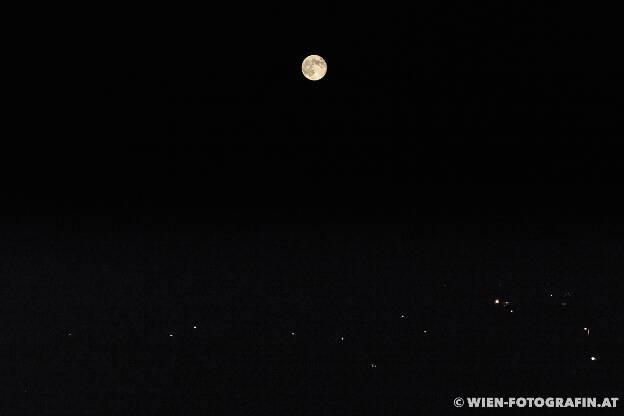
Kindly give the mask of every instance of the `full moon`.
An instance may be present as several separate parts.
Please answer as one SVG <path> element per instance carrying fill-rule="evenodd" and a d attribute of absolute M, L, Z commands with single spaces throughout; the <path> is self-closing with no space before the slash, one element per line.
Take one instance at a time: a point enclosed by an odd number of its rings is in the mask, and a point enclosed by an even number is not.
<path fill-rule="evenodd" d="M 305 77 L 310 80 L 315 81 L 319 80 L 324 77 L 327 71 L 327 65 L 325 61 L 321 56 L 317 55 L 310 55 L 303 60 L 302 65 L 302 72 Z"/>

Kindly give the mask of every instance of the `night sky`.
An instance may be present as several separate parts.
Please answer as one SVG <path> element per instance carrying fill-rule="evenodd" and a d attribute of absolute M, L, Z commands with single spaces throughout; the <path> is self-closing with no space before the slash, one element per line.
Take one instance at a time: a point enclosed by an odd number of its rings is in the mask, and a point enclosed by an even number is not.
<path fill-rule="evenodd" d="M 54 124 L 33 118 L 32 123 L 46 130 L 41 146 L 27 139 L 6 147 L 0 172 L 5 179 L 0 220 L 0 265 L 3 324 L 0 347 L 2 360 L 0 414 L 223 414 L 312 415 L 462 413 L 453 406 L 454 397 L 620 397 L 624 383 L 624 311 L 624 210 L 620 198 L 624 172 L 621 161 L 622 68 L 618 58 L 616 12 L 596 7 L 491 4 L 420 5 L 404 10 L 371 9 L 345 12 L 321 3 L 312 10 L 199 8 L 102 10 L 82 19 L 76 41 L 49 51 L 50 93 L 41 100 L 55 113 Z M 325 58 L 329 72 L 319 81 L 308 81 L 301 73 L 301 61 L 313 53 Z"/>

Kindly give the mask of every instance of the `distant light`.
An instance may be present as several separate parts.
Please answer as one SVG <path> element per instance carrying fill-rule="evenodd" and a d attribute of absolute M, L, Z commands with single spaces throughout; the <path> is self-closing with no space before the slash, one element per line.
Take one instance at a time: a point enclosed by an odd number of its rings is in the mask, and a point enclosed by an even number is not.
<path fill-rule="evenodd" d="M 590 358 L 592 361 L 596 361 L 598 359 L 594 356 L 593 356 Z"/>
<path fill-rule="evenodd" d="M 376 368 L 377 367 L 375 363 L 371 363 L 371 368 Z"/>
<path fill-rule="evenodd" d="M 172 337 L 173 337 L 173 334 L 170 333 L 169 336 Z"/>
<path fill-rule="evenodd" d="M 509 301 L 505 301 L 503 304 L 504 307 L 505 305 L 505 307 L 510 305 L 510 302 Z"/>
<path fill-rule="evenodd" d="M 550 294 L 548 295 L 551 297 L 554 295 Z"/>
<path fill-rule="evenodd" d="M 496 304 L 499 304 L 500 302 L 500 301 L 498 298 L 494 300 L 495 305 Z"/>
<path fill-rule="evenodd" d="M 344 341 L 344 337 L 340 337 L 340 340 L 343 341 Z"/>
<path fill-rule="evenodd" d="M 427 330 L 424 330 L 423 333 L 426 334 L 427 334 Z"/>
<path fill-rule="evenodd" d="M 291 336 L 295 336 L 297 334 L 295 332 L 291 332 Z"/>
<path fill-rule="evenodd" d="M 68 332 L 68 336 L 71 336 L 72 335 L 71 331 L 69 334 Z"/>
<path fill-rule="evenodd" d="M 513 313 L 514 312 L 512 308 L 510 311 L 510 313 Z"/>
<path fill-rule="evenodd" d="M 405 318 L 405 314 L 404 316 L 403 314 L 399 317 L 404 318 Z"/>
<path fill-rule="evenodd" d="M 193 329 L 197 329 L 197 326 L 195 325 L 194 324 Z"/>

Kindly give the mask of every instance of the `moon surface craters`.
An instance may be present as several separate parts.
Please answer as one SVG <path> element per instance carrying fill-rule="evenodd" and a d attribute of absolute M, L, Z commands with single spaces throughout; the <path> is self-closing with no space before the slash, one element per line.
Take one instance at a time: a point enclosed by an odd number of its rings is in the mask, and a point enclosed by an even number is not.
<path fill-rule="evenodd" d="M 317 55 L 310 55 L 303 60 L 302 67 L 302 72 L 305 77 L 310 80 L 314 81 L 319 80 L 324 77 L 327 71 L 327 64 L 321 56 Z"/>

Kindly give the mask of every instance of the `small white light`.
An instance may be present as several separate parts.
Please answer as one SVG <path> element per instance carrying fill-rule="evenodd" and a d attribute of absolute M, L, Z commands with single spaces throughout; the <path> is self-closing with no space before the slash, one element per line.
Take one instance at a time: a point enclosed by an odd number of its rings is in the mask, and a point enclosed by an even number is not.
<path fill-rule="evenodd" d="M 498 298 L 494 300 L 494 304 L 499 304 L 500 302 L 500 301 Z"/>
<path fill-rule="evenodd" d="M 194 324 L 193 329 L 197 329 L 197 325 L 196 327 Z"/>
<path fill-rule="evenodd" d="M 344 337 L 339 338 L 342 340 L 340 341 L 344 341 Z"/>
<path fill-rule="evenodd" d="M 291 332 L 291 336 L 295 336 L 297 334 L 295 332 Z"/>
<path fill-rule="evenodd" d="M 591 359 L 592 361 L 596 361 L 598 359 L 594 356 L 592 356 Z"/>
<path fill-rule="evenodd" d="M 173 334 L 169 334 L 170 337 L 173 337 Z"/>
<path fill-rule="evenodd" d="M 404 316 L 402 313 L 401 318 L 405 318 L 405 314 Z"/>
<path fill-rule="evenodd" d="M 423 333 L 426 334 L 427 334 L 427 330 L 424 330 Z"/>
<path fill-rule="evenodd" d="M 376 368 L 376 364 L 375 363 L 371 363 L 371 368 Z"/>

